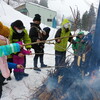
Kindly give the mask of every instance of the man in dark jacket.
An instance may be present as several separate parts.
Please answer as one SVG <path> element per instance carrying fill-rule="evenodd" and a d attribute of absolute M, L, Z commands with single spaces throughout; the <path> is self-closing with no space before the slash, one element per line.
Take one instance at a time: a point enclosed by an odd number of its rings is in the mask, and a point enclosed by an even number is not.
<path fill-rule="evenodd" d="M 44 37 L 46 34 L 46 32 L 42 30 L 41 30 L 40 26 L 41 20 L 41 16 L 39 14 L 35 14 L 35 16 L 33 20 L 33 23 L 31 23 L 31 27 L 29 32 L 29 36 L 30 36 L 32 42 L 39 42 L 45 40 Z M 44 43 L 40 43 L 32 45 L 32 49 L 33 48 L 35 52 L 34 61 L 34 70 L 42 71 L 38 68 L 37 64 L 38 62 L 38 58 L 40 58 L 41 67 L 47 67 L 47 65 L 45 65 L 43 60 L 44 50 Z M 49 30 L 50 32 L 50 29 Z"/>

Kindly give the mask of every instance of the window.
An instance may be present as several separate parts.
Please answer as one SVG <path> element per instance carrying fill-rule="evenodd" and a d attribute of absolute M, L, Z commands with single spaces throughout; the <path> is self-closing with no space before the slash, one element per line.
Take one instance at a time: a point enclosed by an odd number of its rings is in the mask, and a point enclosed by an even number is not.
<path fill-rule="evenodd" d="M 52 22 L 52 19 L 47 19 L 47 22 Z"/>

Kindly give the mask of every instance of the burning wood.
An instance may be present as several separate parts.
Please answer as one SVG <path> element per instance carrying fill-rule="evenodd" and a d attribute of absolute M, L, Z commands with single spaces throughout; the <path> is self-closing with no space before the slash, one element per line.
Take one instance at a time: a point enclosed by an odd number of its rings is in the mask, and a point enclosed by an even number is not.
<path fill-rule="evenodd" d="M 45 80 L 42 86 L 37 90 L 33 96 L 34 97 L 30 100 L 100 100 L 99 95 L 100 95 L 100 91 L 98 91 L 93 88 L 92 89 L 90 85 L 89 87 L 89 84 L 78 75 L 77 74 L 76 72 L 72 72 L 74 71 L 70 68 L 59 68 L 61 69 L 57 70 L 58 71 L 54 73 L 50 73 L 49 77 Z M 60 81 L 58 81 L 59 79 L 60 76 Z"/>

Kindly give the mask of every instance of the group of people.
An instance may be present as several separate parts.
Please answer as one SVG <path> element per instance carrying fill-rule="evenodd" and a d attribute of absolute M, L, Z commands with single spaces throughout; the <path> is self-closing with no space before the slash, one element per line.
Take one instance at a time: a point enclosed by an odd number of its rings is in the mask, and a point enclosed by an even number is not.
<path fill-rule="evenodd" d="M 28 76 L 28 73 L 25 73 L 26 58 L 26 55 L 32 55 L 31 48 L 33 48 L 35 52 L 34 60 L 33 58 L 34 66 L 34 70 L 42 71 L 38 68 L 37 64 L 38 62 L 38 58 L 40 58 L 41 67 L 45 67 L 48 65 L 45 65 L 43 60 L 44 50 L 44 45 L 45 41 L 49 36 L 50 28 L 48 27 L 43 28 L 43 31 L 40 26 L 41 22 L 41 16 L 38 14 L 36 14 L 34 18 L 32 23 L 30 23 L 31 25 L 31 29 L 30 27 L 29 35 L 22 21 L 21 20 L 17 20 L 12 23 L 11 22 L 11 27 L 9 28 L 6 26 L 1 22 L 0 23 L 0 65 L 0 96 L 1 98 L 2 92 L 2 87 L 5 83 L 4 82 L 5 79 L 10 80 L 11 80 L 11 76 L 10 75 L 12 71 L 12 67 L 14 69 L 13 71 L 15 79 L 18 81 L 22 80 L 23 78 Z M 23 43 L 24 44 L 29 44 L 33 42 L 38 42 L 40 41 L 44 41 L 44 43 L 39 43 L 32 45 L 26 45 L 24 49 Z"/>
<path fill-rule="evenodd" d="M 33 22 L 30 23 L 30 26 L 29 35 L 22 21 L 21 20 L 17 20 L 12 23 L 10 29 L 2 24 L 2 22 L 0 22 L 0 45 L 3 49 L 2 45 L 5 46 L 7 45 L 10 47 L 8 49 L 12 49 L 12 52 L 11 52 L 6 55 L 6 54 L 3 56 L 1 57 L 0 55 L 0 64 L 1 62 L 2 61 L 7 63 L 2 63 L 0 66 L 0 72 L 1 70 L 0 77 L 0 96 L 1 98 L 2 90 L 2 86 L 5 79 L 10 80 L 11 80 L 11 78 L 10 73 L 12 72 L 12 68 L 14 68 L 13 72 L 14 72 L 15 79 L 18 81 L 22 80 L 23 78 L 28 76 L 28 74 L 24 71 L 26 64 L 26 55 L 32 55 L 31 48 L 33 48 L 35 53 L 33 60 L 33 62 L 34 70 L 41 71 L 41 69 L 37 66 L 38 64 L 38 59 L 40 59 L 41 68 L 42 67 L 47 67 L 43 60 L 44 52 L 44 44 L 48 37 L 51 29 L 48 27 L 41 29 L 40 25 L 41 23 L 41 17 L 39 14 L 35 14 L 35 17 L 33 18 Z M 74 61 L 77 66 L 79 66 L 79 63 L 77 63 L 76 59 L 78 60 L 81 55 L 85 53 L 86 39 L 84 39 L 84 32 L 79 32 L 77 38 L 76 36 L 76 40 L 73 39 L 73 35 L 71 33 L 71 24 L 69 20 L 68 19 L 64 19 L 61 24 L 61 28 L 57 30 L 56 34 L 55 35 L 55 68 L 56 70 L 63 66 L 65 66 L 66 54 L 66 49 L 68 44 L 68 40 L 71 44 L 72 42 L 72 47 L 74 51 Z M 32 42 L 36 42 L 36 44 L 28 45 L 24 46 L 26 47 L 24 48 L 23 44 L 34 43 Z M 6 72 L 8 73 L 5 78 L 5 76 L 4 73 Z M 15 49 L 15 44 L 19 47 Z M 2 71 L 3 67 L 7 70 Z M 15 53 L 14 49 L 15 50 L 17 51 Z M 3 35 L 3 39 L 1 38 Z M 20 46 L 20 50 L 18 49 Z M 45 42 L 43 42 L 40 41 L 44 41 Z M 8 44 L 13 44 L 11 45 Z M 6 50 L 8 51 L 10 50 Z M 9 71 L 8 69 L 9 67 Z"/>
<path fill-rule="evenodd" d="M 56 40 L 55 47 L 55 68 L 58 69 L 61 67 L 67 66 L 66 65 L 66 52 L 68 48 L 67 47 L 69 41 L 71 45 L 72 43 L 72 47 L 74 58 L 74 59 L 71 65 L 72 68 L 75 72 L 75 70 L 78 71 L 79 75 L 80 73 L 82 77 L 83 76 L 87 75 L 88 71 L 90 76 L 91 76 L 92 72 L 96 69 L 91 66 L 94 66 L 90 64 L 93 64 L 91 58 L 92 52 L 93 40 L 95 32 L 95 25 L 92 26 L 89 33 L 85 35 L 86 34 L 82 31 L 81 31 L 76 35 L 78 36 L 75 36 L 76 39 L 72 38 L 75 37 L 71 34 L 71 24 L 69 20 L 65 19 L 64 19 L 61 24 L 63 26 L 59 29 L 58 29 L 55 35 L 55 42 Z M 99 69 L 98 67 L 97 70 Z"/>

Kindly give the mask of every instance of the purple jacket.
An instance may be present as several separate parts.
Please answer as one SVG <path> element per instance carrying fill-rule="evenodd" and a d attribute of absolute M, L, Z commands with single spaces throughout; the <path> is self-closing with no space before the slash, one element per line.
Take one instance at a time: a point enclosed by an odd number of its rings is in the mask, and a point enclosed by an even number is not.
<path fill-rule="evenodd" d="M 23 65 L 24 63 L 24 57 L 20 57 L 17 55 L 13 55 L 13 63 L 19 64 Z M 25 50 L 22 48 L 20 52 L 21 53 L 25 55 L 30 54 L 30 51 Z M 14 71 L 19 72 L 23 72 L 25 70 L 21 69 L 17 69 L 19 68 L 15 69 L 14 70 Z"/>

